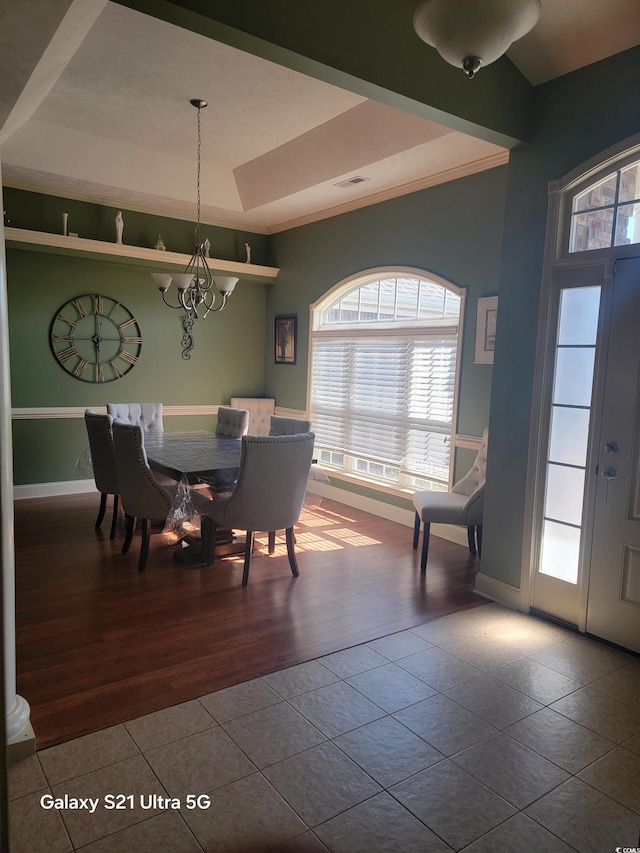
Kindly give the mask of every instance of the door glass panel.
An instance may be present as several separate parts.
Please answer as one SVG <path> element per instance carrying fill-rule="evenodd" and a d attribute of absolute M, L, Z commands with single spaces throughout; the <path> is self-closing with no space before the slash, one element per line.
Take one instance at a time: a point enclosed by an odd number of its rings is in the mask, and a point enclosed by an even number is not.
<path fill-rule="evenodd" d="M 615 246 L 640 243 L 640 201 L 634 204 L 620 206 L 617 211 L 616 227 L 615 232 Z"/>
<path fill-rule="evenodd" d="M 559 404 L 577 406 L 590 406 L 592 389 L 595 349 L 594 347 L 582 347 L 578 348 L 561 348 L 557 349 L 553 404 Z"/>
<path fill-rule="evenodd" d="M 558 344 L 563 346 L 568 345 L 594 345 L 596 341 L 600 302 L 600 290 L 599 286 L 580 288 L 566 289 L 561 293 L 560 316 L 558 339 Z"/>
<path fill-rule="evenodd" d="M 552 417 L 549 456 L 549 461 L 573 465 L 585 466 L 586 459 L 590 413 L 588 409 L 567 408 L 554 406 L 552 412 Z"/>
<path fill-rule="evenodd" d="M 539 569 L 540 573 L 574 584 L 577 582 L 578 574 L 580 539 L 581 532 L 579 528 L 571 527 L 546 520 L 543 527 L 541 560 Z"/>
<path fill-rule="evenodd" d="M 545 516 L 555 520 L 577 525 L 581 524 L 584 483 L 584 468 L 573 468 L 555 465 L 549 465 L 548 470 L 547 488 L 545 506 Z"/>
<path fill-rule="evenodd" d="M 594 364 L 600 305 L 600 286 L 562 288 L 560 296 L 553 393 L 553 399 L 549 414 L 550 418 L 544 505 L 544 516 L 542 528 L 539 573 L 575 585 L 578 579 L 581 535 Z"/>

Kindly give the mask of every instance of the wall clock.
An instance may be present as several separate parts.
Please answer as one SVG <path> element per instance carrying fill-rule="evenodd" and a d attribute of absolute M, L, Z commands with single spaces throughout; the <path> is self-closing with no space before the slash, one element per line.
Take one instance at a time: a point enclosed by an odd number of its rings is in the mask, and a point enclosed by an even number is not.
<path fill-rule="evenodd" d="M 94 383 L 106 383 L 120 378 L 130 371 L 138 361 L 142 343 L 140 330 L 136 320 L 127 308 L 112 298 L 96 294 L 86 294 L 68 301 L 55 313 L 50 326 L 50 342 L 54 356 L 63 369 L 79 380 Z"/>

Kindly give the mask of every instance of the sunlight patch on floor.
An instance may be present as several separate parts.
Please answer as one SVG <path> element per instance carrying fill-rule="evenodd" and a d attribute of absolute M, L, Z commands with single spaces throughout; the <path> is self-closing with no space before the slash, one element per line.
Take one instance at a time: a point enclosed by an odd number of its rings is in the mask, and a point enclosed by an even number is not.
<path fill-rule="evenodd" d="M 356 547 L 371 545 L 376 545 L 383 544 L 379 541 L 359 533 L 349 528 L 341 528 L 337 529 L 326 531 L 327 535 L 340 539 L 341 542 Z"/>

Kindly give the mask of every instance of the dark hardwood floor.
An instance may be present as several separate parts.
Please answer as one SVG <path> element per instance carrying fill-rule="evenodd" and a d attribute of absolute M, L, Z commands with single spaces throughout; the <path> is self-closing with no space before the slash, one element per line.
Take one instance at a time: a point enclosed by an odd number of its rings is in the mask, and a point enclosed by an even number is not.
<path fill-rule="evenodd" d="M 300 578 L 291 577 L 282 535 L 272 558 L 264 551 L 253 554 L 249 586 L 241 587 L 242 557 L 224 559 L 211 566 L 183 567 L 173 560 L 174 549 L 162 533 L 153 533 L 146 572 L 137 573 L 139 533 L 128 555 L 121 555 L 122 536 L 109 542 L 110 506 L 101 532 L 93 527 L 99 502 L 97 494 L 16 501 L 16 612 L 18 692 L 29 702 L 39 749 L 301 662 L 416 625 L 455 611 L 485 604 L 485 600 L 472 592 L 479 563 L 463 547 L 432 537 L 427 576 L 419 571 L 419 552 L 412 551 L 412 529 L 324 499 L 319 506 L 305 509 L 296 533 Z"/>

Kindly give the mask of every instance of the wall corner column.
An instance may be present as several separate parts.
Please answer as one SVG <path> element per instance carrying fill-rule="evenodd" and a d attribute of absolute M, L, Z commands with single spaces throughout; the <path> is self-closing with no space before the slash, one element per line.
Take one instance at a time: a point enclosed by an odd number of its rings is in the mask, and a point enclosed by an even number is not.
<path fill-rule="evenodd" d="M 30 709 L 27 701 L 16 693 L 15 581 L 15 567 L 11 406 L 11 386 L 9 344 L 8 304 L 4 218 L 0 222 L 0 528 L 0 557 L 2 573 L 3 629 L 3 665 L 5 692 L 5 721 L 9 761 L 17 760 L 35 751 L 35 737 L 30 721 Z M 2 203 L 1 179 L 2 175 L 0 162 L 0 203 Z"/>

